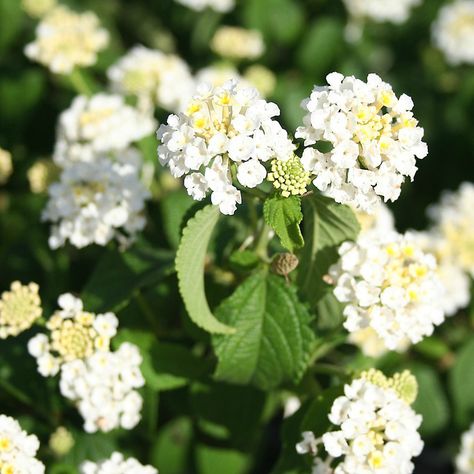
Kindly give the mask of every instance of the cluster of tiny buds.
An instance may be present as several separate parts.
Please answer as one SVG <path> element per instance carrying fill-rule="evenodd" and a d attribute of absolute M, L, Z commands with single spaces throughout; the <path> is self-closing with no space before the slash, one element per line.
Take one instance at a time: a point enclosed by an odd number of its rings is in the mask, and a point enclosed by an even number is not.
<path fill-rule="evenodd" d="M 271 162 L 271 171 L 267 177 L 268 181 L 272 182 L 274 187 L 279 190 L 284 197 L 288 197 L 291 195 L 304 195 L 307 187 L 311 180 L 310 177 L 310 173 L 305 170 L 298 156 L 294 155 L 293 157 L 286 161 L 281 160 L 277 158 Z"/>
<path fill-rule="evenodd" d="M 396 392 L 398 397 L 410 405 L 415 401 L 418 393 L 418 386 L 416 378 L 407 370 L 400 373 L 396 373 L 391 377 L 386 377 L 381 371 L 374 369 L 370 369 L 361 373 L 360 378 L 366 380 L 374 385 L 378 386 L 385 389 L 392 389 Z"/>

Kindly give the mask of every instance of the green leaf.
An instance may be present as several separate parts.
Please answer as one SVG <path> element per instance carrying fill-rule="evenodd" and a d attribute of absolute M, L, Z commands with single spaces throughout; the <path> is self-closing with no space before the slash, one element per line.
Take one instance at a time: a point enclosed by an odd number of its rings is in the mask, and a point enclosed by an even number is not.
<path fill-rule="evenodd" d="M 241 284 L 234 293 L 219 306 L 217 314 L 220 319 L 236 327 L 237 331 L 236 335 L 214 337 L 213 341 L 216 353 L 219 360 L 215 375 L 217 379 L 238 384 L 252 384 L 262 389 L 267 390 L 289 380 L 298 381 L 304 373 L 315 337 L 310 327 L 311 317 L 304 305 L 298 301 L 295 289 L 285 284 L 283 279 L 273 275 L 267 275 L 262 272 L 250 277 Z"/>
<path fill-rule="evenodd" d="M 337 249 L 344 241 L 355 240 L 360 229 L 357 219 L 351 209 L 347 206 L 339 204 L 331 199 L 315 194 L 304 200 L 305 227 L 304 232 L 306 244 L 302 252 L 298 274 L 298 285 L 302 293 L 313 308 L 330 288 L 323 280 L 331 264 L 335 263 L 338 259 Z"/>
<path fill-rule="evenodd" d="M 312 75 L 315 83 L 317 78 L 323 79 L 324 74 L 328 71 L 336 60 L 344 43 L 343 34 L 343 25 L 341 21 L 332 17 L 321 17 L 313 23 L 302 41 L 298 56 L 298 62 L 303 69 Z"/>
<path fill-rule="evenodd" d="M 280 239 L 282 245 L 287 249 L 293 253 L 297 249 L 303 246 L 304 242 L 299 225 L 303 219 L 303 215 L 301 211 L 301 201 L 300 197 L 292 196 L 286 198 L 281 196 L 276 195 L 266 199 L 264 205 L 264 217 L 267 224 L 272 227 Z"/>
<path fill-rule="evenodd" d="M 15 38 L 20 33 L 23 19 L 23 14 L 20 1 L 16 0 L 0 0 L 0 50 L 4 50 Z"/>
<path fill-rule="evenodd" d="M 474 398 L 472 395 L 474 392 L 474 341 L 470 340 L 457 354 L 456 360 L 449 374 L 449 384 L 455 412 L 455 418 L 458 425 L 463 429 L 468 426 L 474 412 Z"/>
<path fill-rule="evenodd" d="M 202 445 L 198 445 L 196 449 L 196 458 L 197 472 L 200 474 L 213 474 L 217 473 L 234 474 L 243 474 L 247 472 L 249 461 L 248 456 L 235 450 L 225 449 Z"/>
<path fill-rule="evenodd" d="M 438 375 L 431 367 L 421 364 L 415 364 L 409 367 L 411 371 L 417 380 L 419 389 L 417 398 L 412 406 L 415 411 L 423 416 L 423 421 L 420 430 L 421 436 L 432 436 L 444 429 L 449 421 L 449 405 Z"/>
<path fill-rule="evenodd" d="M 157 391 L 162 391 L 178 389 L 199 378 L 210 372 L 210 364 L 205 360 L 196 356 L 186 347 L 178 344 L 165 342 L 157 342 L 155 336 L 149 332 L 125 329 L 120 331 L 113 341 L 115 347 L 126 341 L 136 344 L 140 349 L 143 360 L 141 366 L 141 370 L 146 381 L 147 386 Z"/>
<path fill-rule="evenodd" d="M 261 427 L 266 398 L 265 393 L 252 387 L 246 386 L 232 385 L 224 383 L 211 382 L 207 384 L 196 383 L 191 386 L 190 395 L 190 403 L 201 430 L 212 436 L 231 440 L 232 446 L 245 449 L 253 446 L 257 435 Z"/>
<path fill-rule="evenodd" d="M 169 193 L 161 199 L 160 203 L 163 219 L 162 223 L 164 232 L 169 243 L 174 249 L 178 248 L 181 236 L 182 224 L 184 218 L 187 212 L 195 202 L 184 190 L 179 189 Z"/>
<path fill-rule="evenodd" d="M 156 441 L 153 445 L 150 454 L 151 464 L 158 467 L 159 466 L 160 472 L 168 474 L 182 474 L 190 472 L 188 464 L 188 454 L 191 448 L 191 443 L 193 431 L 191 421 L 186 418 L 178 418 L 167 424 L 160 432 Z"/>
<path fill-rule="evenodd" d="M 110 311 L 117 310 L 121 305 L 129 300 L 134 292 L 146 286 L 154 285 L 162 279 L 173 272 L 173 253 L 165 250 L 157 250 L 146 247 L 139 248 L 138 245 L 125 252 L 115 250 L 107 251 L 99 262 L 87 284 L 83 289 L 82 298 L 87 309 L 91 311 Z"/>
<path fill-rule="evenodd" d="M 210 333 L 223 334 L 232 334 L 235 330 L 217 320 L 211 312 L 206 298 L 204 286 L 204 268 L 207 248 L 213 231 L 218 221 L 220 215 L 218 207 L 210 205 L 197 212 L 195 216 L 189 220 L 184 230 L 175 261 L 179 284 L 179 289 L 190 318 L 196 325 Z"/>
<path fill-rule="evenodd" d="M 237 271 L 249 271 L 257 267 L 260 262 L 259 258 L 253 251 L 247 250 L 237 251 L 231 254 L 229 261 L 231 267 Z"/>
<path fill-rule="evenodd" d="M 303 30 L 305 17 L 301 4 L 296 0 L 251 0 L 244 3 L 244 15 L 246 26 L 252 28 L 261 30 L 268 41 L 276 40 L 277 42 L 286 44 L 295 41 Z M 284 15 L 280 14 L 284 11 Z"/>

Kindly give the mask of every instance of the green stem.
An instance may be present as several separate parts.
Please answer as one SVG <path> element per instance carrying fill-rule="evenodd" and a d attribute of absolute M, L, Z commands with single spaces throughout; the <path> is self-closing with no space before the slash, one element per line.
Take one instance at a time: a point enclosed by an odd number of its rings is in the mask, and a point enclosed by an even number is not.
<path fill-rule="evenodd" d="M 345 377 L 350 377 L 354 372 L 350 369 L 329 364 L 323 363 L 318 363 L 313 365 L 311 369 L 315 373 L 319 374 L 334 375 Z"/>
<path fill-rule="evenodd" d="M 260 257 L 265 261 L 269 261 L 269 259 L 267 250 L 270 239 L 271 232 L 272 230 L 270 226 L 263 221 L 259 235 L 256 239 L 255 250 L 256 254 Z"/>
<path fill-rule="evenodd" d="M 92 96 L 92 91 L 89 85 L 85 79 L 83 74 L 81 70 L 76 67 L 69 76 L 71 83 L 75 89 L 77 93 L 87 96 Z"/>
<path fill-rule="evenodd" d="M 155 317 L 155 314 L 151 308 L 147 301 L 139 290 L 134 293 L 134 297 L 140 309 L 152 328 L 155 334 L 159 338 L 160 336 L 160 330 Z"/>

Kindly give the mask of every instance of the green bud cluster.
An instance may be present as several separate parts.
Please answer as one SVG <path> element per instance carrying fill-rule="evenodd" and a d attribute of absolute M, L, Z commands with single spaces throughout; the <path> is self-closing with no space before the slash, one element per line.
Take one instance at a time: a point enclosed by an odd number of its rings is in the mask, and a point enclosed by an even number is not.
<path fill-rule="evenodd" d="M 396 373 L 391 377 L 387 377 L 380 371 L 375 369 L 371 369 L 361 373 L 361 377 L 371 383 L 385 389 L 392 389 L 397 393 L 398 397 L 408 404 L 412 404 L 416 399 L 418 392 L 418 385 L 415 377 L 407 370 L 400 373 Z"/>
<path fill-rule="evenodd" d="M 267 179 L 272 182 L 275 188 L 281 191 L 282 196 L 287 197 L 291 195 L 302 195 L 306 192 L 306 188 L 310 181 L 310 174 L 306 172 L 298 156 L 294 156 L 285 162 L 277 158 L 272 161 L 271 166 L 271 172 L 268 174 Z"/>

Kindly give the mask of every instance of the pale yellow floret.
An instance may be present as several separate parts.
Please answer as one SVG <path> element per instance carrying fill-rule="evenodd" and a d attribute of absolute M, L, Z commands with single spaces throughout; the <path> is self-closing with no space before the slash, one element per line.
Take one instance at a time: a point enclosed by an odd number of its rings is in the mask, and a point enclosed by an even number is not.
<path fill-rule="evenodd" d="M 27 177 L 29 182 L 31 191 L 34 193 L 42 193 L 46 191 L 51 183 L 57 178 L 58 170 L 54 163 L 50 160 L 44 159 L 40 159 L 35 164 L 30 167 L 27 173 Z"/>
<path fill-rule="evenodd" d="M 21 3 L 23 10 L 30 16 L 34 18 L 41 18 L 47 13 L 54 7 L 56 6 L 57 2 L 56 0 L 22 0 Z"/>
<path fill-rule="evenodd" d="M 285 162 L 277 158 L 272 161 L 271 166 L 271 171 L 267 177 L 268 181 L 272 182 L 274 187 L 281 192 L 282 196 L 287 197 L 291 195 L 303 195 L 310 181 L 310 174 L 306 172 L 298 156 L 294 156 Z"/>
<path fill-rule="evenodd" d="M 418 384 L 415 377 L 407 370 L 400 373 L 396 373 L 391 377 L 387 377 L 380 371 L 376 369 L 370 369 L 361 373 L 361 378 L 373 384 L 384 389 L 393 389 L 401 400 L 408 404 L 412 404 L 416 399 L 418 392 Z"/>
<path fill-rule="evenodd" d="M 63 456 L 69 452 L 75 444 L 74 438 L 70 432 L 64 427 L 60 426 L 53 432 L 50 438 L 49 442 L 49 446 L 53 453 L 57 456 Z"/>
<path fill-rule="evenodd" d="M 41 317 L 42 313 L 41 302 L 39 295 L 39 288 L 37 284 L 31 283 L 23 286 L 20 282 L 16 281 L 11 284 L 10 291 L 2 293 L 0 301 L 0 338 L 5 338 L 9 336 L 15 336 L 31 327 L 37 319 Z"/>
<path fill-rule="evenodd" d="M 11 175 L 13 170 L 13 166 L 11 154 L 7 151 L 1 148 L 0 149 L 0 184 L 4 184 L 8 179 Z"/>

